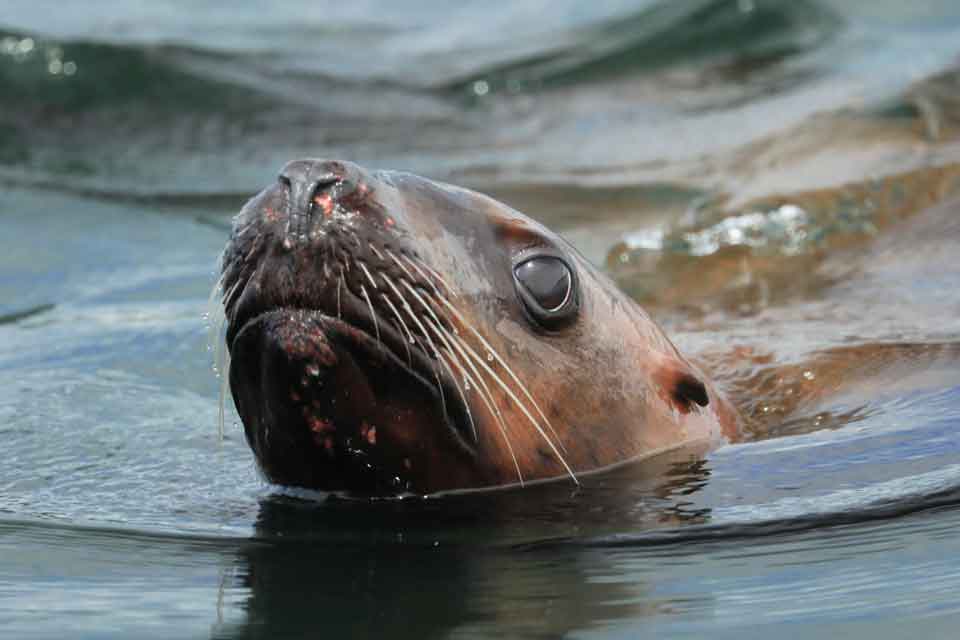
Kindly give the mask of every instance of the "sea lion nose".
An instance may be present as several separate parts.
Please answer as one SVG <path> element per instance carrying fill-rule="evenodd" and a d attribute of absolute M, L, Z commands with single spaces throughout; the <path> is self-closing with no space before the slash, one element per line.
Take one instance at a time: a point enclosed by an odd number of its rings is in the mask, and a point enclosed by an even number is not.
<path fill-rule="evenodd" d="M 341 162 L 309 159 L 290 161 L 282 168 L 278 177 L 279 182 L 285 188 L 292 211 L 299 213 L 305 213 L 310 211 L 315 200 L 332 189 L 336 185 L 342 183 L 346 180 L 346 168 Z"/>

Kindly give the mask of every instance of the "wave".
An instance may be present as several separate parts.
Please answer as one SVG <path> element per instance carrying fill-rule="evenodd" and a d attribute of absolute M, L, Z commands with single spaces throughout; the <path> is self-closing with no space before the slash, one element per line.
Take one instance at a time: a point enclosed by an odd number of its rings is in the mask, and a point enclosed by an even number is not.
<path fill-rule="evenodd" d="M 199 111 L 234 112 L 262 106 L 250 94 L 234 84 L 224 82 L 189 71 L 189 65 L 215 64 L 229 59 L 224 55 L 174 45 L 139 46 L 110 44 L 82 41 L 54 41 L 31 35 L 0 30 L 0 82 L 5 88 L 5 112 L 26 115 L 28 109 L 41 109 L 49 116 L 74 113 L 108 105 L 149 105 L 155 109 L 166 106 L 179 111 Z"/>
<path fill-rule="evenodd" d="M 196 190 L 197 176 L 215 192 L 239 192 L 263 182 L 263 166 L 281 166 L 286 159 L 306 152 L 342 155 L 360 140 L 390 139 L 419 125 L 450 122 L 452 110 L 437 99 L 371 81 L 272 69 L 270 59 L 254 53 L 222 53 L 189 46 L 62 41 L 0 29 L 0 84 L 4 89 L 4 107 L 0 112 L 0 164 L 3 181 L 33 187 L 52 181 L 108 193 L 146 194 L 150 198 Z"/>
<path fill-rule="evenodd" d="M 436 88 L 448 92 L 470 92 L 480 96 L 497 91 L 518 92 L 603 80 L 630 74 L 648 72 L 674 64 L 714 59 L 735 62 L 741 67 L 760 67 L 823 45 L 843 28 L 844 19 L 812 0 L 761 1 L 757 0 L 703 0 L 698 2 L 659 3 L 638 13 L 572 32 L 560 43 L 545 47 L 545 53 L 488 67 L 452 80 Z"/>
<path fill-rule="evenodd" d="M 900 518 L 935 510 L 960 507 L 960 484 L 957 479 L 960 467 L 953 465 L 945 469 L 915 477 L 881 483 L 864 489 L 840 491 L 795 505 L 773 503 L 768 506 L 771 513 L 799 507 L 796 514 L 763 517 L 764 505 L 751 506 L 746 518 L 714 523 L 642 532 L 589 537 L 563 537 L 516 545 L 524 549 L 547 549 L 559 547 L 618 548 L 635 548 L 698 544 L 742 539 L 767 538 L 835 527 L 861 525 Z M 904 494 L 904 488 L 921 485 L 922 490 Z M 722 510 L 717 509 L 713 516 L 723 519 Z"/>

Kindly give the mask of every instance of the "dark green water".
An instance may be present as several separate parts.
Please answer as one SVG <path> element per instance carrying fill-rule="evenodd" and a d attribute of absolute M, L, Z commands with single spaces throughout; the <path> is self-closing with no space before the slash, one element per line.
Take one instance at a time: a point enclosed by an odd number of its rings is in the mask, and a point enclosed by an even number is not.
<path fill-rule="evenodd" d="M 960 614 L 960 437 L 960 295 L 956 248 L 960 233 L 960 9 L 951 2 L 614 2 L 599 8 L 573 2 L 454 3 L 434 1 L 404 7 L 380 0 L 349 4 L 243 2 L 226 11 L 184 3 L 152 5 L 0 3 L 0 513 L 0 637 L 411 637 L 954 637 Z M 225 433 L 218 435 L 218 391 L 206 313 L 231 215 L 290 158 L 343 156 L 373 167 L 407 169 L 489 191 L 562 232 L 662 320 L 683 351 L 702 356 L 754 424 L 754 438 L 710 452 L 683 450 L 586 480 L 580 489 L 561 483 L 518 492 L 373 503 L 340 501 L 266 485 L 258 476 L 228 398 Z"/>

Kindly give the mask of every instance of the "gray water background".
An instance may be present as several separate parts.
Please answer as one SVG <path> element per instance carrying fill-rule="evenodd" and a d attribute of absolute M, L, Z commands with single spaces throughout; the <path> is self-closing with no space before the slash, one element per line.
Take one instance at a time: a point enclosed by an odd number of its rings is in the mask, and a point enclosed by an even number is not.
<path fill-rule="evenodd" d="M 692 1 L 684 2 L 381 2 L 243 2 L 227 8 L 184 2 L 0 3 L 0 496 L 0 638 L 277 637 L 340 633 L 353 637 L 769 637 L 954 637 L 960 614 L 960 564 L 956 531 L 960 493 L 960 379 L 953 359 L 934 362 L 917 383 L 836 401 L 829 410 L 857 414 L 829 429 L 728 446 L 704 456 L 685 450 L 572 487 L 558 484 L 521 492 L 370 504 L 333 501 L 268 485 L 259 478 L 228 399 L 225 432 L 218 434 L 218 392 L 205 314 L 231 215 L 291 157 L 346 157 L 374 167 L 405 169 L 494 192 L 562 232 L 600 265 L 619 241 L 633 247 L 651 230 L 688 216 L 690 205 L 722 192 L 745 200 L 752 189 L 801 191 L 844 181 L 808 170 L 743 177 L 729 160 L 781 141 L 824 114 L 875 113 L 892 129 L 926 107 L 904 97 L 914 85 L 954 67 L 960 55 L 960 8 L 953 2 Z M 695 351 L 733 343 L 758 344 L 787 358 L 857 341 L 906 339 L 951 347 L 960 335 L 953 270 L 934 265 L 869 295 L 898 309 L 891 317 L 810 323 L 800 303 L 766 315 L 725 316 L 718 330 L 667 319 L 682 348 Z M 951 146 L 889 165 L 891 172 L 945 163 L 958 155 Z M 812 161 L 856 174 L 859 158 L 826 146 Z"/>

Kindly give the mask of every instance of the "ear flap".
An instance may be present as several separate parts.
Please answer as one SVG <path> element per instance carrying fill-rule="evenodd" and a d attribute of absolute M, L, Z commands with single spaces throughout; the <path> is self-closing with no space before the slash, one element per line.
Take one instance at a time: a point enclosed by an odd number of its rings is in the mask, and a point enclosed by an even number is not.
<path fill-rule="evenodd" d="M 682 413 L 689 413 L 695 404 L 702 407 L 709 405 L 709 396 L 705 385 L 696 375 L 690 366 L 677 358 L 670 356 L 660 356 L 654 370 L 654 382 L 660 387 L 662 395 Z"/>

